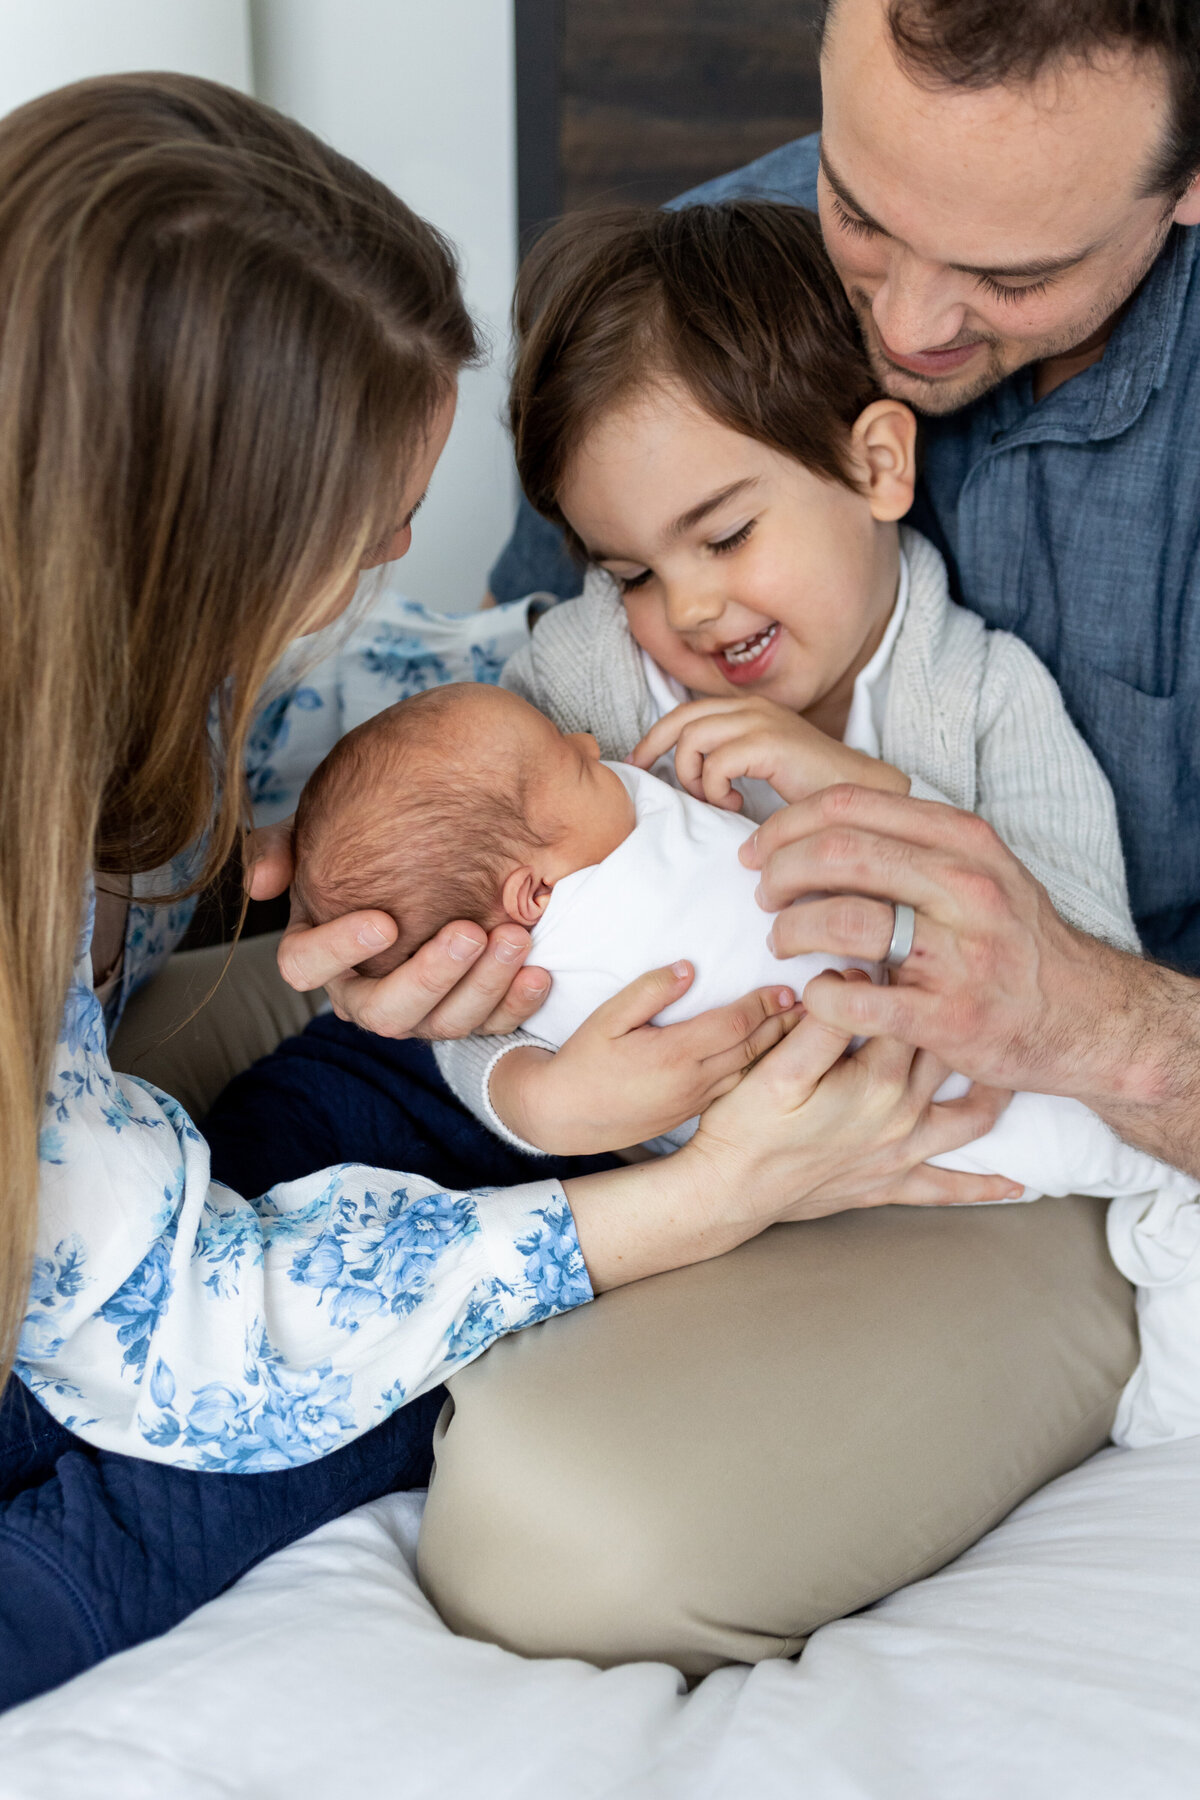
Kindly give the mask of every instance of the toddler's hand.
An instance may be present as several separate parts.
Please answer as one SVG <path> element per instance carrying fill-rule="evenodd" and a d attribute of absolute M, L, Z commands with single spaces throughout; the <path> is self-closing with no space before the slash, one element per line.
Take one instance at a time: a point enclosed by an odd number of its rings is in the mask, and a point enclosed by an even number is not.
<path fill-rule="evenodd" d="M 887 763 L 846 747 L 794 712 L 767 699 L 756 697 L 742 699 L 711 697 L 678 706 L 656 723 L 631 753 L 630 762 L 646 770 L 674 747 L 676 773 L 682 787 L 696 798 L 738 812 L 744 802 L 731 783 L 740 777 L 766 780 L 786 802 L 793 803 L 827 787 L 843 782 L 908 794 L 909 778 Z"/>
<path fill-rule="evenodd" d="M 780 1040 L 803 1013 L 789 988 L 763 988 L 732 1004 L 677 1024 L 657 1028 L 647 1022 L 685 993 L 695 976 L 691 965 L 685 962 L 644 974 L 595 1011 L 555 1055 L 531 1047 L 515 1050 L 502 1057 L 491 1077 L 491 1103 L 510 1130 L 550 1154 L 581 1155 L 623 1149 L 673 1129 L 734 1087 L 754 1061 Z"/>

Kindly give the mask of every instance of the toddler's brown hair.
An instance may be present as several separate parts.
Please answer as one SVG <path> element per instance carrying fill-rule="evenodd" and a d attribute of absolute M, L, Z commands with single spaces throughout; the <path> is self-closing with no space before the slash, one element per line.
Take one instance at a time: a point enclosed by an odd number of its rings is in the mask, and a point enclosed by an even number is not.
<path fill-rule="evenodd" d="M 657 379 L 674 378 L 718 422 L 794 458 L 821 476 L 855 487 L 848 454 L 850 428 L 864 408 L 880 396 L 843 286 L 827 257 L 815 215 L 798 207 L 759 199 L 668 209 L 631 206 L 568 215 L 540 237 L 520 271 L 514 305 L 517 350 L 510 399 L 510 419 L 520 477 L 533 507 L 565 529 L 574 549 L 580 552 L 557 500 L 571 455 L 601 418 Z"/>

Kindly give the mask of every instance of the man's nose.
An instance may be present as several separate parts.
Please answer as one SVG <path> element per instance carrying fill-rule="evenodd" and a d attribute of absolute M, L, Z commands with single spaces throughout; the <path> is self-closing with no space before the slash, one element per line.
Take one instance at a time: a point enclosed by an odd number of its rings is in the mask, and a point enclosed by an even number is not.
<path fill-rule="evenodd" d="M 946 268 L 900 253 L 892 257 L 887 273 L 872 297 L 872 315 L 885 345 L 903 355 L 915 355 L 951 344 L 963 329 L 967 309 L 959 289 L 962 278 Z"/>

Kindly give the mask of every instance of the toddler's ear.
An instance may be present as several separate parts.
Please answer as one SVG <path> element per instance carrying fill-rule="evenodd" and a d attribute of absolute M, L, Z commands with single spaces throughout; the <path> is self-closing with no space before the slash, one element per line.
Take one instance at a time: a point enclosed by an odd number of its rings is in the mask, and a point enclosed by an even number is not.
<path fill-rule="evenodd" d="M 851 454 L 875 519 L 884 522 L 894 522 L 904 517 L 912 505 L 916 478 L 916 451 L 917 421 L 912 411 L 902 402 L 888 398 L 873 402 L 858 417 L 851 431 Z"/>
<path fill-rule="evenodd" d="M 517 868 L 510 872 L 503 885 L 501 897 L 502 907 L 508 918 L 514 922 L 530 927 L 537 923 L 544 911 L 553 890 L 534 869 L 526 865 Z"/>

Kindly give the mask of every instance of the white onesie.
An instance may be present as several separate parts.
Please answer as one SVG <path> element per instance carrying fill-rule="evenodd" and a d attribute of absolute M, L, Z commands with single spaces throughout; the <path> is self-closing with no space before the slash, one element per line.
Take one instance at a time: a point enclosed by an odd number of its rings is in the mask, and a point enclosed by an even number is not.
<path fill-rule="evenodd" d="M 772 919 L 756 904 L 757 875 L 738 860 L 738 848 L 756 829 L 751 819 L 709 805 L 628 764 L 607 763 L 633 797 L 638 820 L 632 832 L 605 860 L 560 879 L 534 932 L 530 960 L 554 977 L 548 999 L 526 1026 L 536 1036 L 560 1048 L 594 1010 L 646 970 L 686 958 L 695 966 L 695 980 L 686 994 L 655 1017 L 654 1024 L 670 1024 L 731 1002 L 759 987 L 790 985 L 799 997 L 812 978 L 826 969 L 856 966 L 882 980 L 880 965 L 820 953 L 777 959 L 767 943 Z M 1023 1184 L 1026 1198 L 1083 1193 L 1106 1196 L 1155 1193 L 1185 1178 L 1123 1142 L 1092 1111 L 1070 1098 L 1018 1093 L 989 1133 L 958 1151 L 931 1160 L 947 1168 L 1004 1175 Z M 647 1146 L 661 1154 L 687 1140 L 697 1126 L 695 1119 Z M 953 1075 L 938 1092 L 943 1100 L 964 1094 L 970 1083 Z"/>

